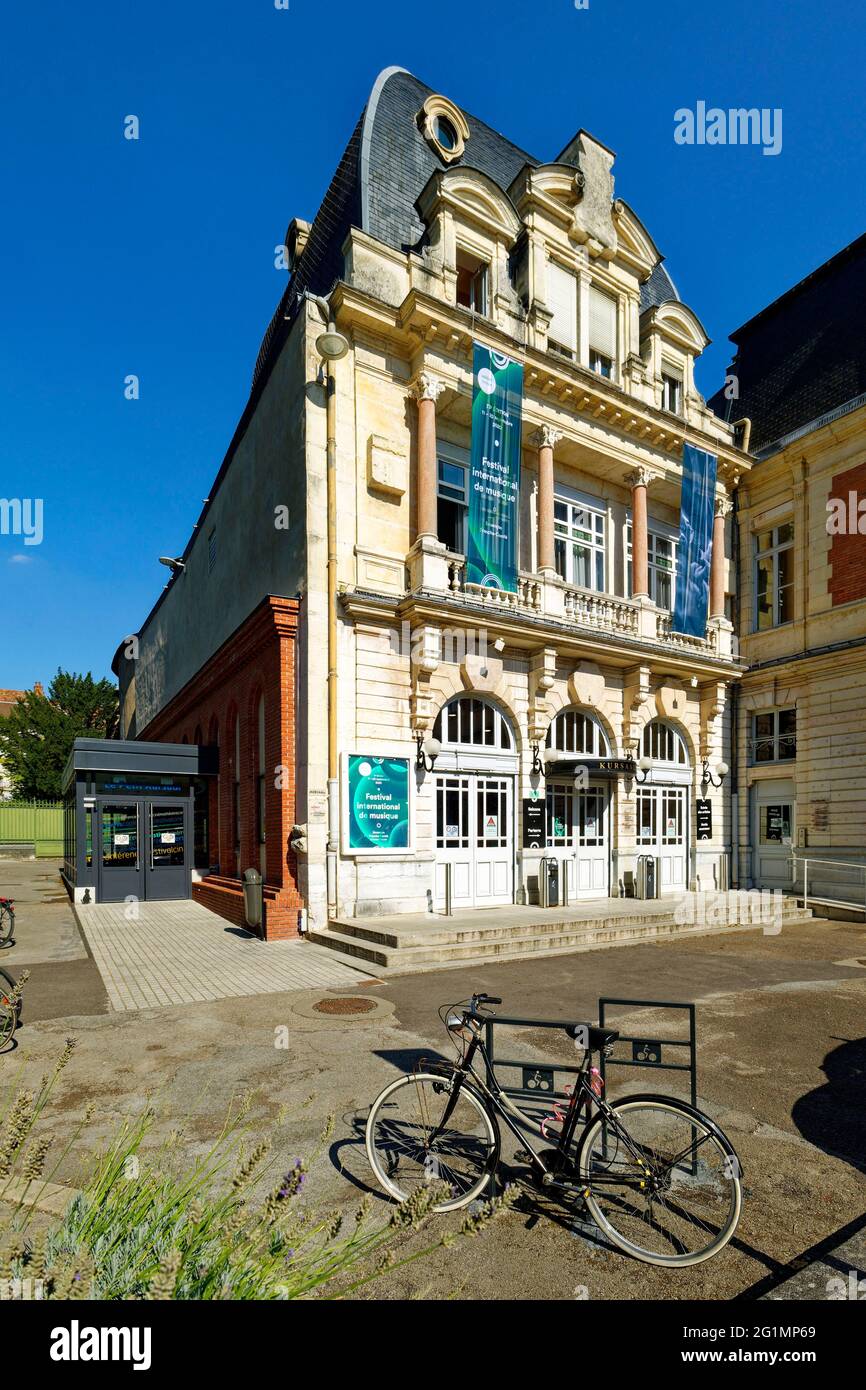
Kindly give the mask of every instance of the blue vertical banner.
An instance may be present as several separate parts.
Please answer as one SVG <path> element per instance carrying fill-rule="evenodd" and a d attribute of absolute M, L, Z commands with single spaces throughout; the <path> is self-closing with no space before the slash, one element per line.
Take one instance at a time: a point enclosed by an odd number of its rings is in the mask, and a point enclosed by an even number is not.
<path fill-rule="evenodd" d="M 672 623 L 672 631 L 703 638 L 706 634 L 710 568 L 711 562 L 717 457 L 686 443 L 684 447 L 679 546 L 677 560 L 676 597 Z"/>
<path fill-rule="evenodd" d="M 467 582 L 514 592 L 517 588 L 523 368 L 519 362 L 476 343 L 473 347 L 473 386 L 466 573 Z"/>

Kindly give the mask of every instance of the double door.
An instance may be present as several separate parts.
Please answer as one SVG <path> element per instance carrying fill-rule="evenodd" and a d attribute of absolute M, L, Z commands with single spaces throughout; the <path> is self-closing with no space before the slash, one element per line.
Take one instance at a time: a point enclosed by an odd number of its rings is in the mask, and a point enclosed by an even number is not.
<path fill-rule="evenodd" d="M 445 900 L 446 864 L 452 867 L 452 903 L 454 907 L 493 906 L 513 903 L 514 847 L 514 781 L 513 776 L 465 773 L 441 774 L 436 779 L 436 905 L 441 907 Z"/>
<path fill-rule="evenodd" d="M 96 805 L 97 901 L 117 902 L 132 898 L 143 900 L 166 900 L 186 898 L 190 893 L 191 810 L 188 802 L 163 800 L 99 800 Z"/>
<path fill-rule="evenodd" d="M 685 891 L 688 885 L 687 867 L 689 810 L 688 788 L 683 786 L 644 786 L 637 787 L 637 851 L 639 855 L 650 854 L 658 860 L 659 889 L 661 893 Z"/>
<path fill-rule="evenodd" d="M 546 789 L 547 852 L 560 860 L 560 873 L 568 872 L 570 896 L 576 899 L 609 897 L 610 852 L 609 839 L 610 805 L 610 790 L 607 783 L 591 783 L 585 788 L 575 788 L 572 784 L 549 782 Z M 564 891 L 560 886 L 560 901 Z"/>

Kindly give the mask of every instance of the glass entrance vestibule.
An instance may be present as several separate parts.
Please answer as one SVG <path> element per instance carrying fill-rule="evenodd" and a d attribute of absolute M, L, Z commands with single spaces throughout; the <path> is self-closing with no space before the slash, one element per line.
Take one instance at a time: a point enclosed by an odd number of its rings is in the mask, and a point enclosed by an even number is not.
<path fill-rule="evenodd" d="M 203 778 L 216 773 L 213 750 L 195 745 L 76 739 L 64 773 L 65 841 L 63 877 L 76 903 L 182 899 L 191 896 L 196 794 Z"/>

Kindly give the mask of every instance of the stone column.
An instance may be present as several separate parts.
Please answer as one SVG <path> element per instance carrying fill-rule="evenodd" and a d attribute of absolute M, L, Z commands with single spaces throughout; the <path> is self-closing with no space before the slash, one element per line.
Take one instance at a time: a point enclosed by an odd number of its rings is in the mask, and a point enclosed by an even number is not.
<path fill-rule="evenodd" d="M 653 475 L 649 469 L 641 466 L 626 476 L 626 482 L 632 487 L 632 596 L 636 599 L 649 599 L 648 561 L 647 488 Z"/>
<path fill-rule="evenodd" d="M 417 540 L 437 540 L 437 496 L 438 474 L 436 439 L 436 402 L 444 389 L 444 384 L 426 370 L 420 372 L 412 384 L 412 391 L 417 401 L 418 413 L 417 457 Z"/>
<path fill-rule="evenodd" d="M 555 576 L 554 541 L 554 477 L 553 454 L 555 445 L 562 437 L 561 432 L 545 424 L 532 435 L 530 441 L 538 450 L 538 464 L 539 468 L 537 528 L 538 534 L 538 573 L 549 578 Z"/>
<path fill-rule="evenodd" d="M 732 502 L 727 497 L 716 497 L 715 504 L 711 560 L 709 618 L 721 618 L 725 616 L 725 585 L 724 578 L 726 518 L 732 509 Z"/>

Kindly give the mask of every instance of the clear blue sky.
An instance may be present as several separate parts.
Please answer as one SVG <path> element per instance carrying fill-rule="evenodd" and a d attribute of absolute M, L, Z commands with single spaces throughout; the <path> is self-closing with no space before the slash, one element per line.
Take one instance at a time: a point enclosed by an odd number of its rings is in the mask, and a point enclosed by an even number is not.
<path fill-rule="evenodd" d="M 665 255 L 675 283 L 715 340 L 699 364 L 699 387 L 709 395 L 729 360 L 728 332 L 866 229 L 863 157 L 866 54 L 862 5 L 851 0 L 723 0 L 595 0 L 582 12 L 569 0 L 353 4 L 292 0 L 286 12 L 267 0 L 154 0 L 132 5 L 48 1 L 6 8 L 1 79 L 3 162 L 0 496 L 44 498 L 44 542 L 27 548 L 20 537 L 0 536 L 0 688 L 47 682 L 58 666 L 105 675 L 118 640 L 141 623 L 167 576 L 156 556 L 181 553 L 243 408 L 260 339 L 285 284 L 272 255 L 293 215 L 311 219 L 380 68 L 403 65 L 540 158 L 550 158 L 583 126 L 617 151 L 617 191 L 634 206 Z M 674 110 L 707 105 L 783 108 L 783 152 L 771 158 L 752 147 L 685 147 L 674 144 Z M 122 383 L 129 372 L 141 377 L 141 398 L 126 402 Z M 123 139 L 123 119 L 140 117 L 140 141 Z"/>

